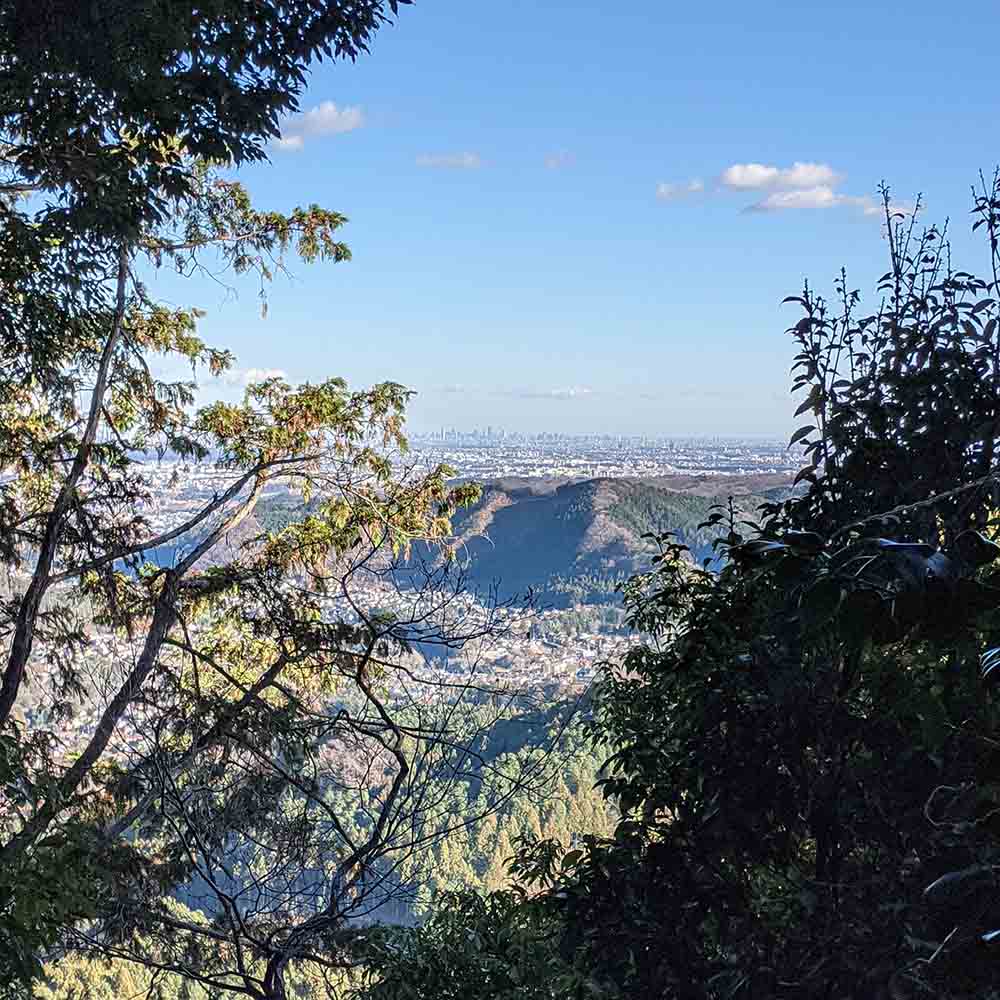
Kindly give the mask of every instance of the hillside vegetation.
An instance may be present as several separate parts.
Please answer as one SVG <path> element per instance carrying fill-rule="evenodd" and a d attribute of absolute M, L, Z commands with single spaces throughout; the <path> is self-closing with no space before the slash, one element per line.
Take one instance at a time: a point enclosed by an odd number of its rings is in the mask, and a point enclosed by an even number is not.
<path fill-rule="evenodd" d="M 790 496 L 791 481 L 775 476 L 753 477 L 686 477 L 653 479 L 546 480 L 540 483 L 498 480 L 485 483 L 480 501 L 454 518 L 457 560 L 477 586 L 484 589 L 496 581 L 506 595 L 531 590 L 543 601 L 558 606 L 576 603 L 620 602 L 617 587 L 631 575 L 645 568 L 657 547 L 643 535 L 672 533 L 689 548 L 691 559 L 699 563 L 708 558 L 715 565 L 718 554 L 711 544 L 720 532 L 713 526 L 703 527 L 715 506 L 732 492 L 740 516 L 756 520 L 760 504 Z"/>

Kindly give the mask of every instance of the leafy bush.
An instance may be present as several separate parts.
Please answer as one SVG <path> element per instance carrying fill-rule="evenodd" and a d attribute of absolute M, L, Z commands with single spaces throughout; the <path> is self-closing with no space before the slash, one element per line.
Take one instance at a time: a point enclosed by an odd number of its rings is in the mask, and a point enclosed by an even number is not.
<path fill-rule="evenodd" d="M 995 181 L 975 203 L 991 241 L 993 279 L 953 271 L 936 229 L 920 234 L 886 202 L 891 269 L 879 282 L 884 304 L 868 318 L 853 318 L 861 298 L 840 279 L 838 311 L 808 290 L 797 300 L 806 315 L 791 331 L 800 347 L 796 384 L 815 420 L 792 437 L 808 445 L 807 494 L 768 506 L 754 534 L 721 512 L 713 517 L 730 564 L 717 576 L 691 569 L 668 537 L 653 573 L 632 582 L 628 595 L 632 624 L 659 639 L 630 653 L 599 694 L 599 737 L 612 753 L 603 789 L 620 803 L 625 817 L 612 841 L 592 843 L 565 887 L 565 944 L 582 957 L 592 979 L 614 995 L 689 997 L 986 997 L 1000 974 L 989 935 L 1000 923 L 998 906 L 1000 762 L 996 749 L 997 709 L 979 682 L 979 656 L 997 641 L 1000 574 L 989 530 L 996 485 L 993 457 L 1000 423 L 997 252 L 998 185 Z"/>

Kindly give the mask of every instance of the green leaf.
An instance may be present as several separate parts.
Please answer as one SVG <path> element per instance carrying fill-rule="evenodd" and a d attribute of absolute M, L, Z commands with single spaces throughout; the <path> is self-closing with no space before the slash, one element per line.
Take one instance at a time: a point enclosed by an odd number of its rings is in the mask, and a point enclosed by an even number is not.
<path fill-rule="evenodd" d="M 817 429 L 814 425 L 808 425 L 797 430 L 792 436 L 788 446 L 790 447 L 803 440 L 811 433 Z"/>

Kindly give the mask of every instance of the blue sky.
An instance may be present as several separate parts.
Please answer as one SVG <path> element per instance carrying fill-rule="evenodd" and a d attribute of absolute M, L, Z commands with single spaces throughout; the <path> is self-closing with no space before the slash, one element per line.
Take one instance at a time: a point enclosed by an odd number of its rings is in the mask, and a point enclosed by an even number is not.
<path fill-rule="evenodd" d="M 995 2 L 842 2 L 834 6 L 770 1 L 682 5 L 641 0 L 630 5 L 597 0 L 416 0 L 357 63 L 319 66 L 270 163 L 240 175 L 262 208 L 315 202 L 347 214 L 352 263 L 294 267 L 295 280 L 276 282 L 264 321 L 251 283 L 234 300 L 213 284 L 191 284 L 182 295 L 208 311 L 201 333 L 239 356 L 239 374 L 280 369 L 293 381 L 340 375 L 359 385 L 391 378 L 417 390 L 409 422 L 416 431 L 448 426 L 668 435 L 788 433 L 793 408 L 787 389 L 793 344 L 783 332 L 797 316 L 779 300 L 798 290 L 804 277 L 825 290 L 842 264 L 869 301 L 885 258 L 879 223 L 868 211 L 882 177 L 904 201 L 923 191 L 928 222 L 950 216 L 957 259 L 971 271 L 986 264 L 982 249 L 968 235 L 969 184 L 998 160 L 995 51 L 1000 8 Z M 233 393 L 232 385 L 204 386 L 208 394 Z"/>

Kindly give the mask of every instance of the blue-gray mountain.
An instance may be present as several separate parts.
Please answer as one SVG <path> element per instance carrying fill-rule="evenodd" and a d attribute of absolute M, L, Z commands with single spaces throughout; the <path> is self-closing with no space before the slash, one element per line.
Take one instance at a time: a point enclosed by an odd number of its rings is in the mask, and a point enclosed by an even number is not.
<path fill-rule="evenodd" d="M 646 479 L 605 479 L 574 481 L 563 479 L 502 479 L 484 483 L 482 500 L 452 519 L 458 540 L 454 553 L 475 587 L 498 586 L 501 597 L 532 590 L 550 605 L 615 602 L 617 584 L 636 571 L 647 567 L 654 549 L 645 534 L 672 531 L 690 547 L 693 560 L 715 559 L 712 543 L 719 531 L 698 527 L 709 515 L 713 506 L 733 494 L 740 516 L 753 519 L 761 502 L 787 497 L 790 487 L 788 477 L 767 474 L 747 477 L 675 476 Z"/>

